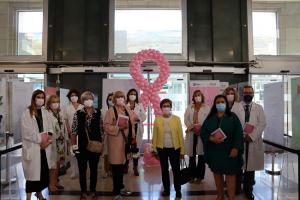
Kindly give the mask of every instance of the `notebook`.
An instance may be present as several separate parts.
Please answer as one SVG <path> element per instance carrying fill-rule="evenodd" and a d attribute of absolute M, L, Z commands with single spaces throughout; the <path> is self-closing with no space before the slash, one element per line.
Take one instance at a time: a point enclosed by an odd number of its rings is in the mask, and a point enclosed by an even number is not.
<path fill-rule="evenodd" d="M 254 126 L 247 122 L 246 122 L 244 126 L 244 133 L 247 134 L 251 134 L 253 132 L 254 128 Z"/>
<path fill-rule="evenodd" d="M 118 115 L 117 126 L 119 127 L 123 127 L 128 125 L 128 123 L 129 117 L 124 115 Z"/>
<path fill-rule="evenodd" d="M 224 132 L 223 132 L 221 128 L 216 129 L 214 132 L 211 133 L 211 134 L 213 137 L 224 140 L 224 139 L 228 138 L 227 137 Z"/>

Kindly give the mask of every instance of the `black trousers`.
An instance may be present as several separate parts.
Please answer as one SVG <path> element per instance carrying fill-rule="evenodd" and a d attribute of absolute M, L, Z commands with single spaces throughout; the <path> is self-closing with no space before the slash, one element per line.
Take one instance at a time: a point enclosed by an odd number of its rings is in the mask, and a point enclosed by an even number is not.
<path fill-rule="evenodd" d="M 80 151 L 80 153 L 75 157 L 77 157 L 79 172 L 79 176 L 80 182 L 81 192 L 87 192 L 87 182 L 86 178 L 87 164 L 89 164 L 90 172 L 90 192 L 94 192 L 96 191 L 97 177 L 97 171 L 100 155 L 100 154 L 90 152 L 86 151 Z"/>
<path fill-rule="evenodd" d="M 180 179 L 180 149 L 175 150 L 174 148 L 162 148 L 164 149 L 158 148 L 158 154 L 160 161 L 162 177 L 162 180 L 165 192 L 166 191 L 170 191 L 170 187 L 169 168 L 169 159 L 172 168 L 174 181 L 174 187 L 176 192 L 181 190 Z"/>
<path fill-rule="evenodd" d="M 204 179 L 205 173 L 205 165 L 204 156 L 202 155 L 198 155 L 198 162 L 196 165 L 196 149 L 198 141 L 198 138 L 199 136 L 195 134 L 193 134 L 193 157 L 192 155 L 189 159 L 189 168 L 191 169 L 192 173 L 192 177 L 195 178 Z"/>
<path fill-rule="evenodd" d="M 119 195 L 121 190 L 122 189 L 124 188 L 123 179 L 123 171 L 124 165 L 122 164 L 111 164 L 112 173 L 113 179 L 113 194 L 115 195 Z"/>

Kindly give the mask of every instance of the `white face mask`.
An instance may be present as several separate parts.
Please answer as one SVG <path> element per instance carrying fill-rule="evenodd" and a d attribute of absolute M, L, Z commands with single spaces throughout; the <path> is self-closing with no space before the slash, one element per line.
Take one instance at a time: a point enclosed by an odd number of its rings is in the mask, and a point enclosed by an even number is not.
<path fill-rule="evenodd" d="M 44 99 L 39 98 L 37 99 L 36 100 L 36 106 L 39 106 L 40 107 L 44 105 Z"/>
<path fill-rule="evenodd" d="M 51 105 L 51 109 L 56 110 L 59 108 L 59 103 L 52 103 Z"/>
<path fill-rule="evenodd" d="M 125 99 L 122 97 L 116 99 L 116 104 L 121 106 L 126 105 L 124 103 Z"/>
<path fill-rule="evenodd" d="M 234 100 L 234 95 L 228 95 L 226 96 L 228 101 L 229 102 L 233 102 Z"/>
<path fill-rule="evenodd" d="M 70 98 L 72 103 L 77 103 L 78 99 L 78 96 L 71 96 L 71 98 Z"/>
<path fill-rule="evenodd" d="M 169 107 L 163 107 L 162 110 L 163 114 L 166 114 L 167 115 L 171 113 L 171 108 Z"/>
<path fill-rule="evenodd" d="M 129 100 L 131 101 L 135 101 L 136 99 L 136 95 L 129 95 Z"/>
<path fill-rule="evenodd" d="M 202 97 L 201 96 L 197 96 L 194 98 L 196 103 L 198 103 L 202 102 Z"/>
<path fill-rule="evenodd" d="M 93 105 L 93 100 L 89 99 L 90 100 L 85 100 L 84 102 L 84 106 L 87 107 L 92 107 Z"/>
<path fill-rule="evenodd" d="M 110 101 L 109 99 L 108 104 L 109 106 L 113 106 L 114 105 L 111 99 Z"/>

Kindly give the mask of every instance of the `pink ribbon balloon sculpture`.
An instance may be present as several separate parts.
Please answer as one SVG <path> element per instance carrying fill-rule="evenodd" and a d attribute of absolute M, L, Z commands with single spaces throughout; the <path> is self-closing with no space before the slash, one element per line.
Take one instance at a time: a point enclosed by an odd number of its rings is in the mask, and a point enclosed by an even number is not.
<path fill-rule="evenodd" d="M 161 115 L 160 102 L 160 98 L 158 93 L 162 88 L 167 81 L 169 74 L 169 63 L 167 59 L 159 51 L 152 49 L 146 49 L 148 50 L 143 50 L 137 53 L 132 59 L 129 65 L 131 75 L 135 81 L 136 85 L 143 91 L 140 99 L 145 109 L 147 108 L 150 103 L 151 103 L 154 109 L 155 115 Z M 141 69 L 141 64 L 148 60 L 154 61 L 158 65 L 159 69 L 159 77 L 155 80 L 153 84 L 149 84 L 147 80 L 143 75 Z"/>

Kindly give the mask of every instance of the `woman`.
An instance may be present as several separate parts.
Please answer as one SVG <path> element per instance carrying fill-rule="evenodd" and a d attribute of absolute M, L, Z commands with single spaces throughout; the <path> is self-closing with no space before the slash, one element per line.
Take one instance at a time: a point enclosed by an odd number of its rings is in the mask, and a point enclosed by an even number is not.
<path fill-rule="evenodd" d="M 65 189 L 64 188 L 64 187 L 58 183 L 58 179 L 60 164 L 62 162 L 65 160 L 66 147 L 67 133 L 63 119 L 63 117 L 59 107 L 60 105 L 60 101 L 59 97 L 55 95 L 51 95 L 48 99 L 46 106 L 47 111 L 48 109 L 49 115 L 49 120 L 52 126 L 53 133 L 52 140 L 53 157 L 56 161 L 56 165 L 55 165 L 50 168 L 50 177 L 49 192 L 50 194 L 54 194 L 59 190 Z"/>
<path fill-rule="evenodd" d="M 84 105 L 83 109 L 77 111 L 74 116 L 73 124 L 72 129 L 72 133 L 78 135 L 78 150 L 80 152 L 76 154 L 78 164 L 80 184 L 81 190 L 81 200 L 87 199 L 87 183 L 86 176 L 87 164 L 89 164 L 90 174 L 90 195 L 93 200 L 97 200 L 96 199 L 97 169 L 100 156 L 100 153 L 91 152 L 86 149 L 89 140 L 96 141 L 102 141 L 102 123 L 101 114 L 100 110 L 93 107 L 94 95 L 91 91 L 85 91 L 81 96 L 81 101 Z"/>
<path fill-rule="evenodd" d="M 164 191 L 162 192 L 162 196 L 169 196 L 170 194 L 169 162 L 170 161 L 173 173 L 174 181 L 174 186 L 176 193 L 177 199 L 182 197 L 181 191 L 180 176 L 180 158 L 183 158 L 184 154 L 183 134 L 182 129 L 180 118 L 176 116 L 171 113 L 172 101 L 168 99 L 163 99 L 160 103 L 160 107 L 162 111 L 162 116 L 156 116 L 154 123 L 152 143 L 154 152 L 157 152 L 160 160 L 161 169 L 163 186 L 164 186 Z"/>
<path fill-rule="evenodd" d="M 234 103 L 239 101 L 239 96 L 236 90 L 234 89 L 236 88 L 231 87 L 227 87 L 224 91 L 224 96 L 226 96 L 228 103 L 229 109 L 231 110 L 234 104 Z"/>
<path fill-rule="evenodd" d="M 113 194 L 115 195 L 115 199 L 122 199 L 121 195 L 127 196 L 131 195 L 131 192 L 125 189 L 123 182 L 123 170 L 126 159 L 125 156 L 125 145 L 127 141 L 129 135 L 135 136 L 134 130 L 132 125 L 134 124 L 132 111 L 125 106 L 125 97 L 124 93 L 120 91 L 115 91 L 113 98 L 113 102 L 114 106 L 109 109 L 106 114 L 104 121 L 104 130 L 107 135 L 108 149 L 108 158 L 111 165 L 113 178 Z"/>
<path fill-rule="evenodd" d="M 31 199 L 31 193 L 36 192 L 36 196 L 39 200 L 43 200 L 45 199 L 42 194 L 41 191 L 46 188 L 49 184 L 49 168 L 55 164 L 55 159 L 53 159 L 51 150 L 52 146 L 52 141 L 51 136 L 53 131 L 51 129 L 51 125 L 49 122 L 47 111 L 43 108 L 45 101 L 45 94 L 42 90 L 37 90 L 32 93 L 31 103 L 24 113 L 21 120 L 22 146 L 22 164 L 26 181 L 25 189 L 26 191 L 26 199 L 29 200 Z"/>
<path fill-rule="evenodd" d="M 76 136 L 75 138 L 74 135 L 72 139 L 72 130 L 73 120 L 75 112 L 82 109 L 83 107 L 84 106 L 79 103 L 79 93 L 77 90 L 73 89 L 72 89 L 68 92 L 67 96 L 68 100 L 69 100 L 70 104 L 64 108 L 63 113 L 64 118 L 68 134 L 69 138 L 74 141 L 73 142 L 73 143 L 77 143 L 73 140 L 76 140 Z M 70 177 L 73 179 L 77 177 L 78 175 L 78 168 L 77 161 L 75 157 L 76 156 L 70 156 L 70 167 L 71 173 Z"/>
<path fill-rule="evenodd" d="M 208 115 L 210 110 L 209 106 L 204 103 L 205 101 L 203 93 L 199 90 L 194 91 L 192 99 L 193 103 L 187 107 L 184 117 L 184 121 L 187 128 L 186 132 L 185 145 L 187 153 L 189 157 L 189 167 L 192 173 L 191 178 L 191 182 L 200 183 L 204 179 L 205 173 L 205 163 L 203 154 L 203 145 L 200 137 L 200 133 L 201 127 L 204 121 Z M 196 166 L 196 157 L 198 154 L 198 163 Z"/>
<path fill-rule="evenodd" d="M 227 100 L 224 95 L 219 95 L 215 97 L 213 106 L 210 113 L 204 123 L 201 129 L 201 137 L 203 142 L 205 159 L 214 175 L 215 182 L 217 190 L 217 200 L 224 200 L 224 184 L 223 175 L 227 176 L 226 177 L 226 181 L 228 194 L 230 200 L 235 200 L 235 175 L 239 170 L 243 164 L 243 158 L 242 160 L 243 150 L 243 132 L 241 124 L 238 118 L 234 113 L 230 112 Z M 222 135 L 227 138 L 216 137 Z M 212 134 L 217 131 L 216 135 Z"/>
<path fill-rule="evenodd" d="M 105 174 L 104 174 L 103 178 L 107 178 L 107 177 L 111 176 L 111 168 L 108 160 L 107 139 L 107 134 L 104 132 L 103 138 L 104 142 L 103 156 L 104 158 L 104 170 Z M 113 102 L 113 93 L 109 93 L 106 99 L 106 101 L 107 109 L 103 109 L 101 110 L 102 118 L 103 120 L 105 117 L 106 113 L 108 109 L 114 105 Z"/>
<path fill-rule="evenodd" d="M 139 176 L 138 168 L 139 150 L 141 146 L 143 138 L 143 134 L 144 130 L 143 123 L 146 119 L 146 114 L 144 110 L 143 106 L 138 100 L 138 93 L 136 89 L 130 89 L 127 94 L 127 107 L 129 107 L 134 113 L 135 117 L 133 127 L 136 134 L 134 138 L 130 135 L 128 136 L 129 140 L 129 142 L 126 146 L 126 161 L 124 171 L 126 174 L 128 171 L 129 159 L 128 161 L 127 155 L 128 153 L 132 153 L 133 161 L 133 168 L 134 174 L 135 176 Z"/>

